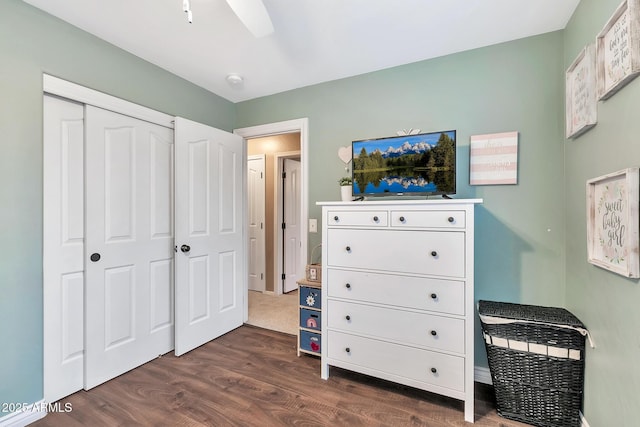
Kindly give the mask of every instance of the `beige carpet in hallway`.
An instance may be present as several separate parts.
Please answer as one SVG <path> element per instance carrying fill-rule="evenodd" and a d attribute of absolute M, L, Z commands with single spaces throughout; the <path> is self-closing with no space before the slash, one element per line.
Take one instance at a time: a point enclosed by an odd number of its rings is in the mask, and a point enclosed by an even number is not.
<path fill-rule="evenodd" d="M 298 290 L 277 296 L 273 294 L 249 291 L 248 304 L 248 324 L 293 335 L 297 335 L 298 324 L 299 320 L 298 316 L 299 314 L 298 309 L 299 303 Z"/>

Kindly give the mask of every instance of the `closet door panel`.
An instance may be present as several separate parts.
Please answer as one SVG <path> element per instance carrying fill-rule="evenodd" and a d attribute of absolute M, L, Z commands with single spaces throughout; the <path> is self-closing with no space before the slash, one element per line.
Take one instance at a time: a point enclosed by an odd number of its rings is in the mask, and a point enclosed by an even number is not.
<path fill-rule="evenodd" d="M 87 284 L 85 294 L 86 352 L 84 370 L 85 389 L 91 388 L 173 349 L 174 331 L 171 310 L 173 306 L 173 238 L 169 221 L 173 196 L 170 183 L 173 172 L 169 160 L 173 145 L 173 133 L 171 129 L 91 106 L 85 106 L 87 144 L 85 160 L 86 216 L 86 243 L 85 266 Z"/>
<path fill-rule="evenodd" d="M 43 186 L 44 190 L 43 207 L 43 298 L 44 400 L 52 403 L 81 389 L 83 384 L 84 318 L 84 163 L 84 110 L 82 105 L 69 101 L 50 96 L 43 96 L 44 115 L 43 162 Z"/>
<path fill-rule="evenodd" d="M 245 229 L 243 223 L 244 157 L 242 137 L 181 118 L 175 118 L 176 142 L 176 343 L 175 354 L 180 355 L 242 325 L 243 316 L 243 293 L 245 289 L 244 249 Z"/>

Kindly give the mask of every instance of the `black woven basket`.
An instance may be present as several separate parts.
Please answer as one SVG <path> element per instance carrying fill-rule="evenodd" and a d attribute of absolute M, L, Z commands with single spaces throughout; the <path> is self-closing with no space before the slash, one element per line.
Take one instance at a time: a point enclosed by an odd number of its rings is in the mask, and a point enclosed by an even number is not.
<path fill-rule="evenodd" d="M 543 427 L 579 427 L 581 423 L 579 413 L 581 407 L 583 392 L 585 336 L 574 328 L 586 329 L 581 321 L 565 309 L 486 301 L 479 301 L 478 307 L 491 374 L 496 396 L 497 412 L 503 417 Z M 497 323 L 481 321 L 485 315 L 508 323 Z M 542 349 L 546 349 L 547 354 L 540 354 Z"/>

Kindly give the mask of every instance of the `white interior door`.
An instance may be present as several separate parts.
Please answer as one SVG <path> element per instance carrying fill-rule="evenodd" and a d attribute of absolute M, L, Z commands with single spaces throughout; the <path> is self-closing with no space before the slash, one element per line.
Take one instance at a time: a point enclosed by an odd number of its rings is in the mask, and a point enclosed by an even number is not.
<path fill-rule="evenodd" d="M 284 236 L 284 271 L 285 277 L 283 285 L 283 292 L 286 293 L 297 289 L 297 285 L 296 281 L 301 278 L 303 261 L 301 255 L 301 228 L 299 223 L 300 219 L 300 209 L 301 203 L 300 198 L 301 192 L 300 181 L 301 161 L 290 159 L 284 159 L 284 172 L 285 172 L 283 197 L 284 209 L 284 221 L 285 225 Z"/>
<path fill-rule="evenodd" d="M 247 168 L 248 213 L 248 289 L 263 292 L 265 289 L 265 270 L 266 264 L 265 241 L 265 155 L 257 155 L 248 157 Z"/>
<path fill-rule="evenodd" d="M 176 236 L 176 311 L 175 354 L 180 355 L 242 325 L 246 276 L 244 206 L 244 166 L 246 157 L 242 137 L 181 118 L 175 118 L 176 192 L 175 218 Z"/>
<path fill-rule="evenodd" d="M 44 101 L 43 176 L 44 195 L 43 204 L 43 266 L 44 398 L 45 402 L 54 402 L 83 388 L 83 381 L 84 269 L 84 174 L 83 170 L 84 122 L 84 110 L 83 105 L 45 95 Z"/>
<path fill-rule="evenodd" d="M 85 289 L 85 390 L 93 387 L 173 349 L 173 289 L 174 267 L 173 227 L 173 133 L 171 129 L 91 106 L 85 106 L 86 137 L 88 142 L 85 147 L 86 207 L 86 240 L 85 265 L 87 285 Z"/>

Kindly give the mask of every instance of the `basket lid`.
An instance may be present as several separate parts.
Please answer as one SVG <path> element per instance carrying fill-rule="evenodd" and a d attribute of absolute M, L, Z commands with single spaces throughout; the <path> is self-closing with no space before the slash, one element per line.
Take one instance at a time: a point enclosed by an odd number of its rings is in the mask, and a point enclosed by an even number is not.
<path fill-rule="evenodd" d="M 478 303 L 478 311 L 480 315 L 485 316 L 498 317 L 508 319 L 527 321 L 540 322 L 551 324 L 571 326 L 577 328 L 585 328 L 584 324 L 575 316 L 567 310 L 563 308 L 537 306 L 503 302 L 480 300 Z"/>

